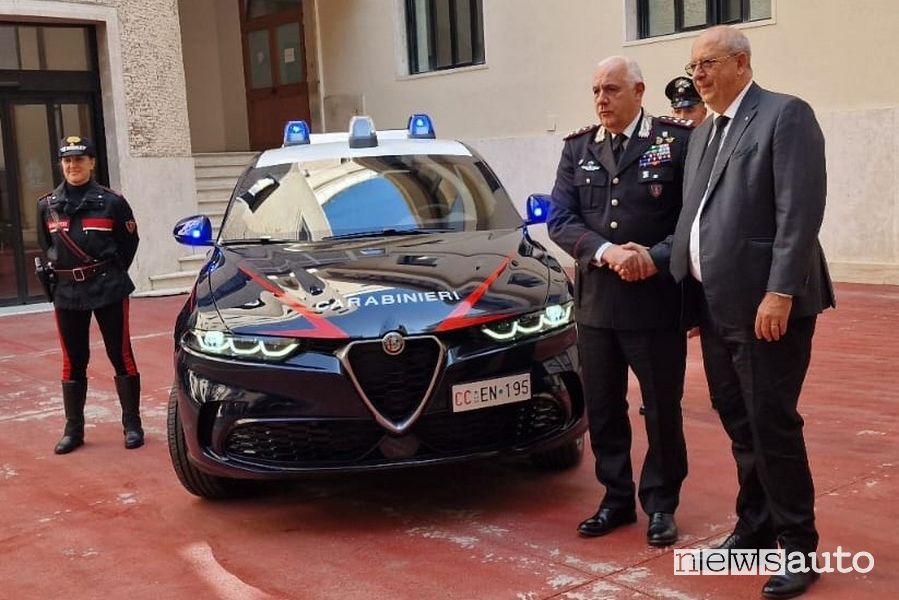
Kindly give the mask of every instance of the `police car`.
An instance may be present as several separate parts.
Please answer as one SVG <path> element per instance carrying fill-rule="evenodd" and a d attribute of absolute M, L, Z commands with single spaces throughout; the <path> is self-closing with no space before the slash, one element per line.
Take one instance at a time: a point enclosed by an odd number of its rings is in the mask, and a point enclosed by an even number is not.
<path fill-rule="evenodd" d="M 261 152 L 238 180 L 216 237 L 206 215 L 181 219 L 173 232 L 179 243 L 212 247 L 175 326 L 175 379 L 168 408 L 168 442 L 174 470 L 189 493 L 217 499 L 245 490 L 248 479 L 278 479 L 318 472 L 368 470 L 514 455 L 529 456 L 539 465 L 564 469 L 581 461 L 586 424 L 572 309 L 572 285 L 560 265 L 528 232 L 528 225 L 545 220 L 549 199 L 536 195 L 528 199 L 529 219 L 523 221 L 494 173 L 474 151 L 459 141 L 438 140 L 428 115 L 412 115 L 407 129 L 378 131 L 369 117 L 354 117 L 347 133 L 311 134 L 305 122 L 288 123 L 283 147 Z"/>

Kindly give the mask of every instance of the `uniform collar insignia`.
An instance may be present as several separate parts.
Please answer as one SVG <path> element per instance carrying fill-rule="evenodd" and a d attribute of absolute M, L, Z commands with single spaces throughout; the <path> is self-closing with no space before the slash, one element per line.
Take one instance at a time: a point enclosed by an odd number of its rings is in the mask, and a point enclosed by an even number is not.
<path fill-rule="evenodd" d="M 639 138 L 648 138 L 650 134 L 652 127 L 653 116 L 648 113 L 644 112 L 644 115 L 641 121 L 638 134 L 637 134 Z"/>
<path fill-rule="evenodd" d="M 605 130 L 604 126 L 600 126 L 598 129 L 594 138 L 594 143 L 600 143 L 604 142 L 606 134 L 606 130 Z"/>

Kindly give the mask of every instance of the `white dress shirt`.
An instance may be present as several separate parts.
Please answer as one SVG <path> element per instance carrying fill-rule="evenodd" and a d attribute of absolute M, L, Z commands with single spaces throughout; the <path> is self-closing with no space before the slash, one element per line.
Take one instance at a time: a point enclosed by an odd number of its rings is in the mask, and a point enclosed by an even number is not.
<path fill-rule="evenodd" d="M 700 262 L 700 218 L 708 196 L 708 183 L 690 230 L 689 250 L 690 264 L 690 272 L 696 280 L 702 281 Z M 726 137 L 743 100 L 753 82 L 750 80 L 740 93 L 722 114 L 729 118 L 723 130 L 719 144 L 719 148 L 713 150 L 717 154 Z M 715 133 L 714 119 L 721 115 L 712 112 L 709 118 L 713 123 L 709 144 Z M 713 151 L 708 147 L 706 151 Z"/>

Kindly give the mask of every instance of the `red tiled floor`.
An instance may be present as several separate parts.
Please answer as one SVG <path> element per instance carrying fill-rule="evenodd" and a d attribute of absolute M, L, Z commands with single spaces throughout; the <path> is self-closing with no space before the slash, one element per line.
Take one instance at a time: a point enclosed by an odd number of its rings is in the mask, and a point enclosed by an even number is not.
<path fill-rule="evenodd" d="M 575 524 L 594 510 L 601 492 L 593 477 L 592 458 L 568 473 L 545 473 L 517 463 L 477 464 L 317 479 L 273 488 L 249 500 L 215 503 L 198 500 L 181 489 L 170 466 L 165 441 L 165 408 L 171 380 L 171 325 L 184 297 L 133 300 L 132 307 L 134 346 L 144 382 L 144 416 L 148 445 L 136 451 L 124 451 L 111 371 L 96 333 L 92 360 L 86 447 L 62 458 L 51 453 L 63 425 L 55 328 L 50 313 L 0 317 L 0 514 L 0 598 L 187 598 L 444 599 L 757 598 L 764 577 L 674 577 L 672 552 L 645 545 L 645 518 L 602 539 L 586 540 L 574 535 Z M 801 405 L 818 496 L 817 509 L 822 551 L 872 552 L 876 566 L 870 574 L 826 574 L 806 598 L 890 598 L 899 584 L 899 509 L 896 504 L 899 418 L 899 287 L 844 285 L 838 287 L 839 309 L 820 318 L 812 364 Z M 706 545 L 728 533 L 733 523 L 735 472 L 727 441 L 708 399 L 696 340 L 691 342 L 684 412 L 691 467 L 677 516 L 682 535 L 678 548 Z M 646 444 L 634 402 L 635 460 L 638 465 Z M 634 385 L 629 397 L 640 398 Z"/>

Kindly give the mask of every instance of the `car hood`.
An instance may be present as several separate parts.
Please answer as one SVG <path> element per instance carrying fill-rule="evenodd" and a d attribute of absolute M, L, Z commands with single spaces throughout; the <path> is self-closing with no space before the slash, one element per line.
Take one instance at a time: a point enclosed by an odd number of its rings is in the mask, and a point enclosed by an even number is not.
<path fill-rule="evenodd" d="M 324 338 L 374 338 L 395 330 L 410 335 L 454 330 L 538 310 L 548 303 L 565 302 L 571 297 L 559 264 L 518 229 L 512 230 L 400 236 L 310 243 L 276 244 L 269 243 L 215 248 L 197 283 L 199 304 L 214 307 L 227 328 L 237 334 Z"/>

